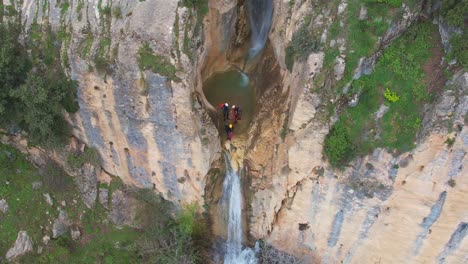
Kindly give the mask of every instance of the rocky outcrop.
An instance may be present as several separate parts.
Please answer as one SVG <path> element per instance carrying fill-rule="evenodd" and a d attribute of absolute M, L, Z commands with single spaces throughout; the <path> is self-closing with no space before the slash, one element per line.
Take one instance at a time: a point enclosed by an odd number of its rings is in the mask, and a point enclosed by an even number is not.
<path fill-rule="evenodd" d="M 49 204 L 51 206 L 53 205 L 53 201 L 49 193 L 45 193 L 47 194 L 43 194 L 44 197 L 47 204 Z"/>
<path fill-rule="evenodd" d="M 71 238 L 76 241 L 77 240 L 79 240 L 81 235 L 81 233 L 79 229 L 77 228 L 72 228 L 71 231 Z"/>
<path fill-rule="evenodd" d="M 211 123 L 207 122 L 202 108 L 196 115 L 192 107 L 196 98 L 192 94 L 195 90 L 195 77 L 198 70 L 196 62 L 192 64 L 185 53 L 181 52 L 184 41 L 184 34 L 176 34 L 173 29 L 177 28 L 183 33 L 188 21 L 194 19 L 187 14 L 187 9 L 179 6 L 177 1 L 156 0 L 115 2 L 99 1 L 72 2 L 67 10 L 61 10 L 61 5 L 52 3 L 43 8 L 43 1 L 30 0 L 22 2 L 22 12 L 26 28 L 34 21 L 41 23 L 50 23 L 53 29 L 62 28 L 71 35 L 71 41 L 61 47 L 63 53 L 68 55 L 70 66 L 69 75 L 79 83 L 78 93 L 80 109 L 78 113 L 68 117 L 73 126 L 73 134 L 87 145 L 96 149 L 100 155 L 104 170 L 113 175 L 118 175 L 125 183 L 148 188 L 153 187 L 167 199 L 176 201 L 180 200 L 189 203 L 202 200 L 205 178 L 211 163 L 220 152 L 219 142 L 214 140 L 202 145 L 200 133 L 202 127 L 206 134 L 216 136 L 217 132 Z M 148 43 L 155 52 L 169 58 L 179 69 L 177 74 L 182 81 L 171 81 L 167 77 L 148 71 L 141 71 L 137 64 L 138 50 L 144 43 Z M 106 74 L 89 70 L 94 63 L 93 59 L 100 51 L 103 39 L 107 39 L 111 42 L 104 53 L 110 63 L 109 70 Z M 96 198 L 96 189 L 83 186 L 86 206 L 91 207 Z M 112 10 L 119 7 L 123 17 L 117 18 L 100 11 L 107 4 Z M 89 49 L 88 54 L 83 54 L 84 45 Z M 185 177 L 186 181 L 176 181 L 181 177 Z M 176 16 L 179 22 L 175 28 Z M 193 36 L 189 39 L 196 39 L 200 36 Z M 79 10 L 76 5 L 82 5 Z"/>
<path fill-rule="evenodd" d="M 328 40 L 327 28 L 336 17 L 345 15 L 348 2 L 342 1 L 321 5 L 316 1 L 275 1 L 272 28 L 264 57 L 259 59 L 262 69 L 249 69 L 265 81 L 253 80 L 259 87 L 257 102 L 259 106 L 244 147 L 236 153 L 248 170 L 245 183 L 249 235 L 255 239 L 261 239 L 289 253 L 325 263 L 388 262 L 463 262 L 466 255 L 466 214 L 467 172 L 468 131 L 466 125 L 467 104 L 466 91 L 466 72 L 456 75 L 436 103 L 427 107 L 416 148 L 408 153 L 399 154 L 377 149 L 370 155 L 358 158 L 342 171 L 331 168 L 322 155 L 322 143 L 337 115 L 329 117 L 329 104 L 340 106 L 358 104 L 359 94 L 350 102 L 340 102 L 331 86 L 342 79 L 346 69 L 346 41 L 342 38 Z M 71 35 L 71 42 L 60 48 L 69 56 L 69 75 L 78 82 L 79 112 L 67 117 L 77 138 L 97 150 L 101 158 L 104 173 L 87 163 L 75 179 L 87 207 L 92 208 L 98 196 L 101 204 L 110 206 L 109 219 L 117 225 L 133 225 L 138 204 L 121 190 L 110 193 L 96 187 L 104 175 L 112 174 L 122 178 L 125 183 L 155 190 L 169 200 L 183 204 L 203 201 L 205 189 L 209 191 L 214 203 L 222 169 L 212 170 L 213 181 L 207 185 L 207 173 L 221 155 L 218 133 L 208 114 L 212 108 L 203 95 L 202 82 L 214 72 L 241 65 L 248 33 L 244 1 L 209 1 L 209 12 L 205 20 L 205 29 L 199 36 L 189 31 L 188 39 L 197 40 L 191 57 L 184 49 L 186 26 L 194 21 L 187 9 L 174 0 L 123 1 L 116 3 L 105 1 L 85 1 L 80 13 L 75 2 L 64 12 L 56 2 L 43 9 L 43 0 L 25 0 L 22 6 L 25 25 L 30 26 L 33 21 L 49 22 L 55 31 L 64 26 Z M 335 60 L 332 76 L 316 85 L 327 52 L 319 51 L 295 63 L 291 73 L 285 67 L 285 50 L 293 35 L 306 19 L 311 20 L 320 42 L 337 48 L 340 54 Z M 378 42 L 378 51 L 371 57 L 361 58 L 353 76 L 354 80 L 371 73 L 382 50 L 418 18 L 423 10 L 429 15 L 435 8 L 422 1 L 414 6 L 402 6 L 401 15 Z M 138 66 L 138 49 L 146 42 L 157 53 L 165 56 L 178 68 L 176 81 L 150 71 L 141 71 Z M 93 59 L 99 52 L 103 38 L 110 41 L 107 54 L 111 62 L 107 73 L 93 70 Z M 116 18 L 102 13 L 100 5 L 120 6 L 123 18 Z M 446 44 L 451 31 L 439 23 L 442 37 Z M 368 12 L 361 6 L 359 19 L 366 19 Z M 376 119 L 383 117 L 386 109 L 382 107 L 375 114 Z M 91 42 L 88 55 L 83 55 L 82 49 Z M 450 136 L 454 146 L 445 143 Z M 36 164 L 45 162 L 38 157 Z"/>
<path fill-rule="evenodd" d="M 52 236 L 53 238 L 57 238 L 67 233 L 71 224 L 71 222 L 65 210 L 60 209 L 58 218 L 54 221 L 52 228 L 52 232 L 53 232 Z"/>
<path fill-rule="evenodd" d="M 377 148 L 372 154 L 357 159 L 342 171 L 331 168 L 322 156 L 322 144 L 331 124 L 336 117 L 327 118 L 324 114 L 324 103 L 340 104 L 328 95 L 329 84 L 326 79 L 321 87 L 314 87 L 314 77 L 320 73 L 323 60 L 319 53 L 311 54 L 308 59 L 296 62 L 290 73 L 283 64 L 285 45 L 300 25 L 305 14 L 313 14 L 314 26 L 319 27 L 329 24 L 323 17 L 339 10 L 319 9 L 309 10 L 311 5 L 297 2 L 291 7 L 278 0 L 275 5 L 274 23 L 270 39 L 276 57 L 282 68 L 282 91 L 289 96 L 281 105 L 283 114 L 269 113 L 270 118 L 262 119 L 270 127 L 257 134 L 246 154 L 251 180 L 249 203 L 251 210 L 248 221 L 250 235 L 256 239 L 262 238 L 279 249 L 305 258 L 307 262 L 320 261 L 324 263 L 425 262 L 436 262 L 438 254 L 448 263 L 463 262 L 467 253 L 463 239 L 467 208 L 461 201 L 466 198 L 467 186 L 466 177 L 460 176 L 467 174 L 468 151 L 466 118 L 466 73 L 462 70 L 447 84 L 443 93 L 433 105 L 428 105 L 423 117 L 416 149 L 408 153 L 398 154 Z M 420 16 L 422 4 L 411 7 L 402 7 L 403 15 L 400 20 L 395 21 L 378 43 L 378 52 L 373 56 L 361 60 L 353 77 L 358 78 L 363 74 L 371 73 L 382 49 L 401 34 Z M 383 106 L 375 114 L 375 118 L 382 118 L 386 110 Z M 342 3 L 338 9 L 345 9 L 347 5 Z M 280 136 L 280 131 L 285 131 L 284 140 Z M 452 144 L 445 143 L 448 139 L 453 140 Z"/>
<path fill-rule="evenodd" d="M 8 209 L 8 204 L 5 199 L 1 199 L 0 202 L 0 210 L 2 213 L 6 213 Z"/>
<path fill-rule="evenodd" d="M 17 238 L 13 247 L 9 249 L 7 253 L 6 254 L 6 260 L 10 260 L 23 255 L 33 250 L 33 243 L 31 239 L 27 234 L 26 231 L 19 231 Z"/>
<path fill-rule="evenodd" d="M 115 224 L 119 226 L 127 225 L 131 226 L 135 226 L 135 221 L 137 206 L 138 206 L 136 201 L 134 198 L 127 195 L 121 190 L 117 190 L 112 193 L 111 204 L 112 207 L 109 216 L 110 220 Z"/>
<path fill-rule="evenodd" d="M 73 178 L 76 185 L 80 193 L 82 199 L 84 203 L 88 208 L 92 208 L 96 202 L 97 194 L 97 186 L 98 182 L 97 175 L 95 167 L 91 164 L 85 163 L 81 169 L 80 173 L 77 173 L 75 177 Z"/>
<path fill-rule="evenodd" d="M 99 201 L 102 206 L 107 209 L 109 208 L 108 204 L 109 196 L 108 198 L 109 193 L 108 189 L 101 188 L 99 191 Z"/>

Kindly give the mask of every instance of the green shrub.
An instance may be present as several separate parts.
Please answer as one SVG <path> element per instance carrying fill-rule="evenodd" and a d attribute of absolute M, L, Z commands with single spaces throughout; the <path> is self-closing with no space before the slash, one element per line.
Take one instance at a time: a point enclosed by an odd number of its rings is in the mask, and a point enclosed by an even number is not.
<path fill-rule="evenodd" d="M 138 50 L 138 62 L 140 69 L 145 70 L 149 70 L 167 77 L 172 80 L 177 81 L 179 80 L 176 75 L 176 71 L 177 71 L 175 66 L 171 64 L 169 60 L 163 56 L 158 54 L 154 54 L 153 50 L 151 48 L 147 42 Z"/>
<path fill-rule="evenodd" d="M 294 49 L 293 50 L 292 46 L 288 46 L 285 51 L 285 63 L 287 68 L 291 73 L 293 68 L 295 60 L 295 56 Z"/>
<path fill-rule="evenodd" d="M 451 179 L 447 182 L 450 187 L 454 188 L 456 185 L 456 181 L 453 179 Z"/>
<path fill-rule="evenodd" d="M 109 6 L 105 6 L 105 7 L 101 9 L 101 13 L 104 15 L 111 15 L 111 7 Z"/>
<path fill-rule="evenodd" d="M 381 3 L 385 3 L 393 7 L 400 7 L 402 4 L 402 0 L 376 0 L 376 2 Z"/>
<path fill-rule="evenodd" d="M 71 5 L 67 2 L 63 2 L 61 5 L 61 16 L 64 16 L 68 10 L 70 6 Z"/>
<path fill-rule="evenodd" d="M 107 58 L 100 56 L 96 56 L 94 60 L 95 69 L 100 73 L 107 73 L 111 72 L 111 67 L 110 63 L 107 59 Z"/>
<path fill-rule="evenodd" d="M 466 69 L 468 68 L 468 32 L 467 34 L 466 32 L 461 35 L 457 35 L 453 36 L 450 40 L 450 44 L 452 45 L 452 49 L 449 55 L 449 57 L 454 58 L 456 58 L 462 66 Z"/>
<path fill-rule="evenodd" d="M 69 154 L 67 158 L 68 164 L 72 167 L 76 169 L 78 169 L 82 167 L 85 163 L 89 163 L 95 166 L 98 166 L 100 162 L 99 159 L 99 155 L 97 151 L 93 148 L 86 147 L 83 153 L 75 152 Z"/>
<path fill-rule="evenodd" d="M 336 59 L 340 54 L 339 50 L 336 48 L 332 49 L 328 49 L 326 53 L 325 52 L 324 61 L 324 67 L 329 67 L 334 65 L 336 61 Z"/>
<path fill-rule="evenodd" d="M 50 27 L 32 23 L 29 35 L 25 40 L 25 46 L 18 42 L 21 25 L 13 21 L 8 24 L 0 24 L 0 32 L 2 36 L 0 43 L 0 124 L 5 125 L 16 124 L 28 133 L 31 144 L 39 144 L 52 146 L 63 143 L 67 140 L 70 133 L 70 129 L 63 115 L 63 110 L 70 112 L 75 112 L 79 109 L 76 100 L 76 84 L 66 76 L 62 67 L 62 62 L 60 48 L 56 47 L 57 43 L 61 45 L 68 41 L 68 35 L 64 30 L 60 30 L 59 35 L 54 35 Z"/>
<path fill-rule="evenodd" d="M 334 166 L 352 159 L 356 155 L 365 155 L 370 153 L 377 147 L 385 147 L 393 151 L 407 151 L 413 148 L 421 123 L 422 104 L 429 101 L 436 96 L 426 90 L 425 75 L 423 66 L 431 55 L 431 50 L 433 42 L 438 40 L 432 38 L 433 33 L 436 29 L 431 23 L 422 23 L 409 28 L 406 33 L 392 43 L 388 48 L 384 50 L 371 75 L 362 77 L 352 83 L 352 92 L 361 91 L 358 105 L 342 111 L 340 120 L 335 124 L 339 129 L 330 132 L 325 141 L 325 154 Z M 382 103 L 383 98 L 391 102 L 388 110 L 381 119 L 376 120 L 374 115 Z M 352 148 L 345 143 L 340 144 L 335 142 L 347 142 L 352 142 Z M 343 149 L 333 147 L 342 145 Z"/>
<path fill-rule="evenodd" d="M 197 10 L 197 15 L 199 15 L 203 18 L 208 12 L 208 0 L 183 0 L 183 5 L 189 8 L 193 8 Z"/>
<path fill-rule="evenodd" d="M 116 19 L 120 19 L 122 18 L 122 14 L 121 7 L 119 6 L 115 6 L 113 9 L 113 15 L 115 18 Z"/>
<path fill-rule="evenodd" d="M 384 97 L 389 101 L 393 103 L 399 101 L 400 98 L 399 97 L 395 92 L 387 88 L 385 92 L 384 93 Z"/>
<path fill-rule="evenodd" d="M 338 122 L 334 124 L 330 132 L 326 137 L 324 144 L 324 153 L 325 155 L 333 166 L 340 166 L 344 164 L 350 160 L 353 156 L 354 152 L 354 148 L 353 144 L 350 139 L 348 132 L 346 128 L 340 119 Z"/>
<path fill-rule="evenodd" d="M 448 137 L 445 141 L 444 143 L 447 144 L 447 147 L 450 148 L 454 145 L 456 139 L 454 138 L 452 138 Z"/>
<path fill-rule="evenodd" d="M 442 15 L 446 20 L 449 25 L 461 28 L 464 28 L 465 18 L 466 20 L 466 15 L 468 12 L 468 0 L 445 0 L 442 4 Z"/>
<path fill-rule="evenodd" d="M 86 38 L 80 43 L 78 52 L 81 58 L 86 59 L 88 56 L 91 50 L 94 39 L 93 33 L 89 32 L 86 34 Z"/>
<path fill-rule="evenodd" d="M 308 23 L 304 23 L 299 29 L 299 30 L 294 33 L 291 41 L 288 45 L 286 49 L 286 57 L 285 59 L 288 70 L 291 71 L 295 60 L 300 60 L 305 59 L 310 53 L 318 51 L 320 48 L 320 41 L 312 35 L 308 28 Z"/>

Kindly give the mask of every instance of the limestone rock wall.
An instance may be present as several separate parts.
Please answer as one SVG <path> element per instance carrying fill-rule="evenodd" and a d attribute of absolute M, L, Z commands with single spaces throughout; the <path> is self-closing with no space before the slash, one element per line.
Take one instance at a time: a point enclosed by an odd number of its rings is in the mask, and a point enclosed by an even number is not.
<path fill-rule="evenodd" d="M 189 10 L 179 5 L 178 0 L 116 1 L 69 1 L 69 6 L 66 10 L 58 1 L 28 0 L 22 4 L 23 17 L 28 28 L 35 20 L 39 23 L 49 23 L 55 31 L 64 30 L 71 34 L 70 42 L 62 46 L 62 52 L 69 56 L 69 75 L 79 83 L 78 94 L 80 109 L 78 113 L 68 116 L 75 136 L 99 152 L 105 172 L 121 177 L 126 183 L 147 188 L 154 188 L 168 199 L 184 203 L 201 202 L 205 184 L 205 177 L 213 160 L 217 158 L 220 152 L 219 141 L 210 139 L 217 138 L 217 132 L 201 104 L 194 88 L 198 70 L 198 61 L 191 62 L 183 50 L 185 27 L 190 19 Z M 167 77 L 148 71 L 141 71 L 137 64 L 138 50 L 144 43 L 148 43 L 155 52 L 169 58 L 178 69 L 177 76 L 182 81 L 171 81 Z M 106 73 L 98 73 L 93 67 L 93 59 L 104 48 L 107 58 L 111 59 L 110 70 Z M 103 10 L 106 6 L 110 6 L 111 14 L 106 14 Z M 115 15 L 115 8 L 120 8 L 121 18 Z M 200 36 L 186 36 L 196 42 Z M 85 55 L 83 49 L 90 49 Z M 189 35 L 193 29 L 188 29 Z"/>
<path fill-rule="evenodd" d="M 346 0 L 334 6 L 320 6 L 317 1 L 297 1 L 291 6 L 288 1 L 275 1 L 274 20 L 270 40 L 275 55 L 281 67 L 282 88 L 280 93 L 288 97 L 277 107 L 282 107 L 279 114 L 269 110 L 262 121 L 254 124 L 259 138 L 253 139 L 246 155 L 251 183 L 248 201 L 250 207 L 249 226 L 250 235 L 255 239 L 262 238 L 281 250 L 303 257 L 312 263 L 460 263 L 468 261 L 467 233 L 468 209 L 466 202 L 468 190 L 467 182 L 468 148 L 466 118 L 467 112 L 466 97 L 468 72 L 460 71 L 446 86 L 445 92 L 435 104 L 427 107 L 422 124 L 417 146 L 412 152 L 395 155 L 382 149 L 376 149 L 372 154 L 355 160 L 343 171 L 332 169 L 322 156 L 322 143 L 335 118 L 326 119 L 322 105 L 328 102 L 337 103 L 327 92 L 327 80 L 322 87 L 313 87 L 313 79 L 321 70 L 324 56 L 322 52 L 311 54 L 308 59 L 295 64 L 291 73 L 287 71 L 284 62 L 284 50 L 293 33 L 301 24 L 306 14 L 312 14 L 313 25 L 322 29 L 321 41 L 326 42 L 326 30 L 332 19 L 346 8 Z M 429 3 L 422 3 L 406 10 L 400 20 L 395 21 L 379 43 L 382 48 L 402 33 L 420 15 L 421 7 Z M 354 77 L 371 72 L 379 53 L 367 59 L 362 59 Z M 455 142 L 451 148 L 445 142 L 449 138 L 455 138 Z M 333 40 L 345 49 L 344 40 Z"/>

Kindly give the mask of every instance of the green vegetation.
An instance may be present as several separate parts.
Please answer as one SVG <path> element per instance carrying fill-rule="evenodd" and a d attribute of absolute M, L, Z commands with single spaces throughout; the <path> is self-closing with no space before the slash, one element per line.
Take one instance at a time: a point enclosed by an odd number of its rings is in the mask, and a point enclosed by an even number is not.
<path fill-rule="evenodd" d="M 163 56 L 158 54 L 154 54 L 153 50 L 151 48 L 147 42 L 139 49 L 138 56 L 138 62 L 140 69 L 145 70 L 149 70 L 167 77 L 172 80 L 177 81 L 179 80 L 176 74 L 176 67 L 170 63 L 169 59 Z"/>
<path fill-rule="evenodd" d="M 74 168 L 81 168 L 85 163 L 89 163 L 94 165 L 95 166 L 99 165 L 99 155 L 96 150 L 92 148 L 86 147 L 83 153 L 75 152 L 77 153 L 70 153 L 67 158 L 68 164 Z"/>
<path fill-rule="evenodd" d="M 183 5 L 188 8 L 196 10 L 198 19 L 202 20 L 204 17 L 208 12 L 208 0 L 183 0 Z"/>
<path fill-rule="evenodd" d="M 392 1 L 392 0 L 371 1 L 365 0 L 361 0 L 359 1 L 350 1 L 347 8 L 346 19 L 347 28 L 345 30 L 348 48 L 349 51 L 346 57 L 346 65 L 344 77 L 342 81 L 342 84 L 349 82 L 352 78 L 354 71 L 358 65 L 360 58 L 370 56 L 375 50 L 375 45 L 379 37 L 386 31 L 390 24 L 385 20 L 389 15 L 389 6 L 395 6 L 399 2 L 397 6 L 401 6 L 401 0 Z M 368 19 L 364 20 L 359 20 L 360 9 L 362 4 L 364 4 L 368 11 Z"/>
<path fill-rule="evenodd" d="M 387 88 L 384 93 L 384 97 L 389 101 L 393 103 L 397 102 L 400 99 L 398 95 L 393 91 Z"/>
<path fill-rule="evenodd" d="M 84 6 L 84 0 L 79 0 L 77 4 L 76 11 L 77 13 L 81 13 L 82 9 Z"/>
<path fill-rule="evenodd" d="M 95 68 L 98 72 L 103 73 L 110 73 L 111 71 L 111 62 L 108 55 L 110 53 L 111 49 L 111 37 L 101 36 L 99 44 L 99 48 L 97 52 L 94 57 L 94 60 Z"/>
<path fill-rule="evenodd" d="M 65 33 L 59 36 L 55 36 L 47 25 L 41 26 L 34 23 L 31 28 L 29 40 L 24 47 L 18 40 L 21 30 L 20 23 L 0 23 L 0 32 L 2 36 L 0 43 L 0 125 L 5 126 L 17 125 L 28 133 L 30 143 L 53 146 L 64 143 L 70 134 L 68 124 L 64 121 L 63 110 L 74 113 L 79 109 L 76 100 L 76 84 L 67 77 L 62 69 L 60 52 L 55 43 L 63 44 L 67 38 Z M 31 51 L 29 56 L 27 50 Z"/>
<path fill-rule="evenodd" d="M 457 35 L 453 36 L 450 40 L 450 44 L 452 45 L 452 49 L 448 55 L 449 58 L 456 58 L 462 66 L 466 69 L 468 68 L 468 33 L 465 28 L 465 32 L 461 35 Z"/>
<path fill-rule="evenodd" d="M 468 11 L 468 0 L 444 0 L 442 4 L 442 12 L 441 12 L 443 16 L 446 20 L 449 25 L 461 28 L 463 29 Z"/>
<path fill-rule="evenodd" d="M 450 179 L 447 183 L 450 187 L 454 188 L 456 185 L 456 181 L 454 179 Z"/>
<path fill-rule="evenodd" d="M 112 15 L 111 14 L 111 8 L 108 4 L 108 6 L 106 6 L 100 10 L 101 12 L 101 14 L 108 16 Z"/>
<path fill-rule="evenodd" d="M 335 166 L 339 166 L 344 164 L 348 162 L 353 156 L 354 152 L 354 147 L 351 141 L 346 128 L 343 122 L 338 121 L 332 128 L 329 134 L 328 134 L 324 143 L 324 151 L 328 158 L 330 163 Z"/>
<path fill-rule="evenodd" d="M 118 188 L 137 200 L 140 205 L 137 214 L 138 228 L 118 227 L 108 222 L 108 211 L 98 201 L 92 209 L 86 208 L 73 184 L 72 179 L 52 163 L 41 174 L 20 152 L 9 146 L 0 144 L 0 179 L 0 196 L 7 201 L 9 208 L 5 214 L 1 213 L 0 230 L 0 255 L 4 256 L 9 248 L 13 245 L 20 230 L 26 231 L 33 241 L 35 248 L 39 245 L 45 247 L 41 255 L 34 251 L 20 258 L 17 263 L 201 263 L 208 258 L 204 253 L 211 245 L 209 228 L 202 215 L 198 213 L 198 206 L 191 205 L 179 211 L 170 203 L 155 195 L 151 189 L 134 189 L 124 186 L 120 180 L 113 179 L 109 187 L 100 184 L 100 188 L 109 188 L 109 196 Z M 59 209 L 66 211 L 75 228 L 79 228 L 82 237 L 77 241 L 72 240 L 69 234 L 53 239 L 45 246 L 42 241 L 43 236 L 51 234 L 52 222 L 58 217 Z M 44 197 L 44 193 L 49 193 L 55 205 L 50 206 Z M 33 183 L 42 182 L 41 186 L 33 188 Z M 63 200 L 67 206 L 61 205 Z"/>
<path fill-rule="evenodd" d="M 320 48 L 320 41 L 314 36 L 312 34 L 308 28 L 309 23 L 305 23 L 294 33 L 291 41 L 286 49 L 286 56 L 285 60 L 288 70 L 291 71 L 296 60 L 302 60 L 307 58 L 310 53 L 318 51 Z"/>
<path fill-rule="evenodd" d="M 398 7 L 402 5 L 402 0 L 376 0 L 376 2 L 381 3 L 385 3 L 393 7 Z"/>
<path fill-rule="evenodd" d="M 181 4 L 189 9 L 189 17 L 184 29 L 183 52 L 189 57 L 190 61 L 194 60 L 192 51 L 198 43 L 195 43 L 195 37 L 199 35 L 203 25 L 203 20 L 205 16 L 208 12 L 208 0 L 182 0 Z M 191 35 L 189 31 L 193 31 Z"/>
<path fill-rule="evenodd" d="M 62 3 L 61 6 L 61 16 L 64 16 L 68 10 L 70 6 L 70 3 L 66 1 Z"/>
<path fill-rule="evenodd" d="M 87 58 L 91 50 L 92 45 L 94 40 L 94 37 L 92 33 L 90 32 L 86 32 L 86 36 L 84 40 L 80 44 L 79 53 L 82 58 L 85 59 Z"/>
<path fill-rule="evenodd" d="M 357 106 L 346 109 L 342 112 L 341 117 L 334 125 L 325 141 L 324 148 L 324 153 L 332 165 L 338 166 L 343 165 L 357 155 L 364 155 L 370 153 L 375 147 L 386 147 L 392 150 L 405 151 L 413 148 L 416 134 L 419 130 L 421 119 L 420 114 L 422 104 L 431 100 L 435 96 L 428 91 L 424 80 L 425 74 L 422 67 L 429 57 L 433 42 L 432 33 L 437 29 L 429 23 L 424 23 L 411 27 L 406 33 L 387 48 L 378 62 L 373 73 L 369 76 L 364 76 L 352 83 L 351 91 L 355 93 L 362 92 Z M 381 104 L 385 104 L 389 108 L 382 118 L 376 120 L 375 115 Z"/>
<path fill-rule="evenodd" d="M 122 17 L 122 13 L 121 8 L 120 6 L 116 6 L 114 7 L 112 12 L 114 17 L 116 18 L 114 19 L 121 19 Z"/>
<path fill-rule="evenodd" d="M 452 138 L 448 137 L 445 141 L 444 143 L 447 144 L 447 147 L 450 148 L 454 145 L 456 139 L 455 138 L 455 137 Z"/>
<path fill-rule="evenodd" d="M 37 171 L 20 152 L 9 146 L 0 144 L 0 162 L 2 165 L 0 168 L 0 197 L 6 200 L 9 207 L 7 212 L 1 215 L 0 228 L 0 255 L 4 256 L 7 250 L 13 245 L 19 231 L 25 230 L 34 242 L 41 241 L 43 235 L 40 226 L 46 226 L 48 217 L 57 217 L 57 212 L 52 207 L 47 204 L 43 194 L 55 190 L 57 191 L 52 197 L 54 201 L 59 201 L 64 199 L 69 200 L 73 199 L 73 194 L 68 192 L 71 181 L 63 181 L 64 175 L 61 170 L 52 164 L 48 166 L 45 174 L 41 175 Z M 40 190 L 33 190 L 32 183 L 40 180 L 44 183 Z"/>

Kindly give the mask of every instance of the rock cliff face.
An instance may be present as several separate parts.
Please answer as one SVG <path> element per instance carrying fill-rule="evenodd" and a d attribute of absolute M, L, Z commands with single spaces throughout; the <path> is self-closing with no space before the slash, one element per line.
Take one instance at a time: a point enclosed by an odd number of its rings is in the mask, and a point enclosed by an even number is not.
<path fill-rule="evenodd" d="M 465 228 L 468 218 L 468 207 L 462 201 L 466 199 L 468 174 L 466 154 L 468 150 L 466 119 L 467 110 L 466 97 L 468 74 L 462 70 L 447 84 L 444 93 L 434 105 L 427 106 L 416 148 L 409 153 L 393 154 L 378 148 L 370 155 L 357 159 L 342 171 L 331 168 L 322 155 L 323 142 L 334 119 L 324 118 L 324 105 L 336 98 L 326 93 L 330 82 L 326 80 L 321 87 L 314 87 L 314 79 L 321 70 L 324 58 L 323 52 L 313 53 L 305 60 L 295 64 L 292 72 L 286 71 L 284 61 L 287 42 L 308 14 L 312 14 L 313 24 L 323 32 L 321 42 L 344 43 L 342 39 L 334 40 L 326 39 L 327 25 L 346 8 L 347 3 L 343 2 L 331 8 L 312 4 L 308 1 L 297 1 L 292 7 L 284 1 L 275 1 L 274 22 L 270 37 L 276 58 L 282 67 L 282 93 L 288 94 L 287 100 L 283 101 L 281 115 L 270 111 L 264 119 L 258 118 L 264 124 L 256 123 L 260 130 L 246 154 L 251 180 L 249 203 L 251 210 L 249 230 L 253 238 L 262 238 L 282 250 L 322 263 L 404 263 L 434 262 L 459 263 L 467 260 L 468 252 Z M 379 52 L 368 58 L 362 58 L 354 74 L 355 80 L 363 74 L 370 74 L 380 54 L 380 50 L 405 31 L 408 26 L 420 16 L 421 7 L 428 3 L 423 2 L 415 7 L 405 7 L 403 16 L 393 24 L 379 41 Z M 279 137 L 281 126 L 289 132 L 283 141 Z M 453 147 L 447 147 L 446 138 L 456 138 Z M 335 76 L 340 75 L 335 66 Z"/>
<path fill-rule="evenodd" d="M 123 1 L 113 2 L 97 1 L 71 1 L 66 9 L 58 1 L 24 1 L 22 7 L 23 14 L 27 28 L 33 23 L 49 23 L 56 31 L 63 30 L 71 35 L 69 44 L 62 46 L 62 52 L 69 56 L 69 75 L 79 83 L 78 94 L 80 109 L 78 113 L 69 117 L 74 129 L 74 135 L 99 152 L 105 172 L 121 177 L 126 183 L 146 188 L 154 188 L 170 200 L 190 203 L 202 200 L 205 183 L 205 176 L 209 169 L 212 161 L 219 155 L 220 148 L 218 140 L 206 140 L 217 137 L 217 133 L 199 102 L 194 88 L 197 71 L 197 62 L 191 63 L 187 55 L 179 52 L 183 46 L 185 27 L 190 19 L 187 7 L 179 7 L 178 1 L 155 0 L 147 1 Z M 148 71 L 141 71 L 137 64 L 138 50 L 144 43 L 148 43 L 155 52 L 171 58 L 170 54 L 178 53 L 171 62 L 179 68 L 177 75 L 182 81 L 171 81 L 167 77 Z M 92 69 L 93 59 L 103 52 L 113 61 L 105 74 Z M 120 10 L 120 15 L 115 15 L 116 9 Z"/>
<path fill-rule="evenodd" d="M 248 71 L 257 87 L 257 110 L 247 138 L 237 150 L 247 171 L 243 180 L 246 197 L 248 231 L 251 238 L 264 240 L 281 250 L 303 257 L 309 262 L 338 263 L 417 263 L 421 262 L 460 263 L 468 261 L 468 203 L 468 180 L 467 176 L 468 129 L 465 122 L 468 109 L 468 74 L 461 69 L 447 85 L 441 97 L 432 105 L 427 105 L 418 138 L 417 147 L 411 152 L 396 154 L 378 148 L 370 155 L 358 158 L 343 170 L 333 169 L 325 160 L 322 153 L 324 139 L 336 118 L 327 116 L 327 105 L 340 103 L 329 88 L 344 77 L 346 39 L 326 39 L 329 26 L 347 9 L 347 2 L 299 1 L 274 0 L 273 23 L 264 53 Z M 155 190 L 170 200 L 181 203 L 204 202 L 205 186 L 219 190 L 220 168 L 214 180 L 207 176 L 212 164 L 219 163 L 221 148 L 218 131 L 207 113 L 213 110 L 203 95 L 202 82 L 215 72 L 242 65 L 241 57 L 248 49 L 249 28 L 244 1 L 209 1 L 209 9 L 202 32 L 188 36 L 196 45 L 191 58 L 183 51 L 186 32 L 192 32 L 190 11 L 175 0 L 123 0 L 119 2 L 95 1 L 73 1 L 67 10 L 56 1 L 24 0 L 22 8 L 27 27 L 35 21 L 40 23 L 49 22 L 56 31 L 64 29 L 71 34 L 71 41 L 61 49 L 70 58 L 69 75 L 78 82 L 79 113 L 69 116 L 76 137 L 99 152 L 104 170 L 96 175 L 100 181 L 108 173 L 121 177 L 126 183 Z M 311 53 L 306 59 L 296 62 L 291 71 L 287 71 L 285 48 L 306 17 L 311 19 L 321 42 L 338 47 L 340 54 L 334 66 L 334 72 L 318 85 L 316 81 L 324 66 L 325 52 Z M 382 50 L 420 16 L 421 12 L 429 12 L 427 0 L 414 6 L 402 8 L 402 13 L 378 42 L 378 51 L 370 57 L 361 59 L 353 75 L 355 79 L 371 73 Z M 156 53 L 166 55 L 177 68 L 177 81 L 138 67 L 138 50 L 146 41 Z M 100 73 L 90 68 L 92 56 L 83 55 L 83 48 L 90 54 L 98 54 L 103 45 L 108 45 L 108 53 L 113 62 L 108 73 Z M 122 17 L 103 15 L 102 6 L 120 7 Z M 452 147 L 445 143 L 448 137 L 456 139 Z M 102 43 L 107 38 L 111 44 Z"/>

